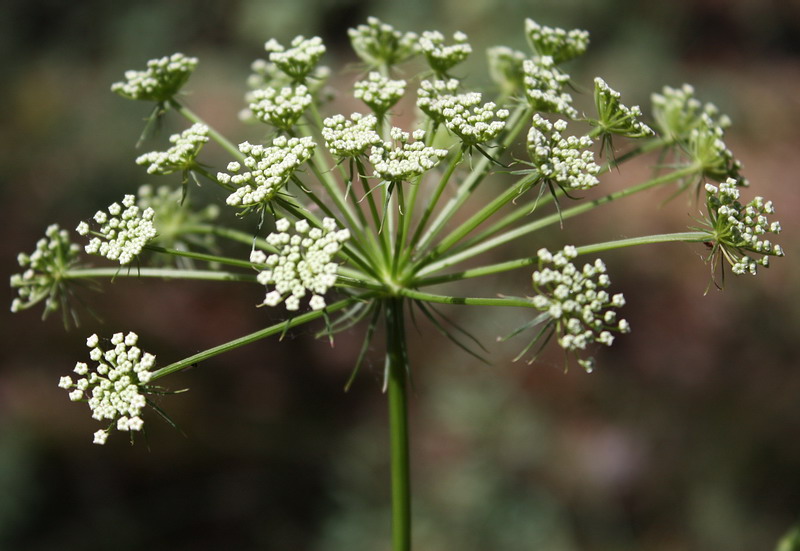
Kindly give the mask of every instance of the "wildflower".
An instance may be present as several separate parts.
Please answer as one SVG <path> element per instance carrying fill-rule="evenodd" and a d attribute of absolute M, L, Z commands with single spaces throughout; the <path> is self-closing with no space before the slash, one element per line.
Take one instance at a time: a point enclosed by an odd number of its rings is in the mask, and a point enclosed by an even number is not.
<path fill-rule="evenodd" d="M 457 88 L 457 82 L 454 78 L 448 81 L 422 82 L 417 103 L 418 107 L 435 121 L 442 124 L 463 141 L 466 146 L 472 146 L 492 140 L 504 129 L 509 113 L 507 109 L 496 109 L 496 105 L 492 101 L 480 106 L 482 98 L 481 93 L 475 92 L 454 95 L 440 93 L 444 90 L 451 90 Z"/>
<path fill-rule="evenodd" d="M 354 86 L 354 97 L 363 101 L 380 119 L 390 108 L 396 104 L 405 92 L 406 81 L 402 80 L 392 80 L 383 76 L 379 73 L 374 71 L 369 73 L 367 79 L 356 82 Z"/>
<path fill-rule="evenodd" d="M 596 77 L 594 81 L 594 97 L 598 115 L 598 119 L 590 122 L 600 127 L 604 135 L 615 134 L 631 138 L 640 138 L 654 135 L 655 133 L 649 126 L 638 119 L 643 115 L 639 106 L 627 107 L 619 102 L 620 93 L 610 88 L 602 78 Z"/>
<path fill-rule="evenodd" d="M 542 56 L 529 60 L 524 60 L 523 65 L 525 93 L 532 108 L 537 111 L 562 114 L 571 118 L 577 117 L 577 111 L 571 106 L 572 96 L 562 90 L 568 82 L 570 77 L 556 68 L 552 56 Z"/>
<path fill-rule="evenodd" d="M 692 130 L 702 124 L 701 120 L 703 115 L 707 115 L 716 127 L 724 129 L 730 126 L 731 122 L 729 116 L 719 113 L 718 109 L 714 104 L 708 103 L 702 104 L 694 95 L 694 89 L 690 84 L 685 84 L 680 88 L 664 87 L 661 94 L 654 93 L 651 97 L 652 109 L 657 128 L 660 134 L 670 138 L 676 142 L 683 142 L 688 138 Z"/>
<path fill-rule="evenodd" d="M 326 51 L 325 47 L 320 37 L 314 37 L 307 39 L 301 35 L 294 38 L 291 43 L 291 47 L 287 49 L 274 39 L 269 40 L 265 45 L 265 49 L 269 54 L 269 60 L 273 63 L 296 83 L 304 82 L 307 76 L 313 72 L 319 60 Z"/>
<path fill-rule="evenodd" d="M 17 297 L 12 300 L 11 311 L 16 312 L 29 308 L 42 301 L 46 300 L 43 317 L 56 310 L 66 298 L 67 289 L 64 277 L 66 272 L 77 263 L 80 246 L 71 242 L 67 231 L 54 224 L 48 227 L 44 237 L 38 240 L 34 251 L 30 254 L 20 253 L 17 257 L 18 263 L 23 272 L 10 276 L 10 285 L 17 290 Z"/>
<path fill-rule="evenodd" d="M 724 134 L 723 128 L 714 122 L 707 113 L 702 113 L 696 125 L 690 132 L 688 138 L 687 153 L 693 162 L 697 165 L 704 175 L 718 181 L 724 181 L 730 178 L 738 179 L 740 185 L 747 186 L 747 180 L 740 176 L 741 163 L 735 158 L 722 139 Z"/>
<path fill-rule="evenodd" d="M 417 53 L 418 49 L 418 34 L 411 32 L 404 33 L 397 30 L 392 26 L 374 17 L 369 17 L 366 24 L 362 24 L 355 28 L 348 29 L 348 33 L 353 49 L 360 58 L 371 67 L 390 66 L 403 62 Z"/>
<path fill-rule="evenodd" d="M 576 136 L 563 137 L 562 133 L 566 130 L 567 122 L 562 119 L 552 123 L 535 113 L 527 138 L 528 150 L 534 167 L 538 170 L 545 181 L 554 183 L 566 192 L 573 190 L 585 190 L 596 186 L 599 182 L 596 176 L 600 168 L 594 161 L 594 155 L 590 148 L 592 144 L 591 138 L 587 136 L 576 137 Z"/>
<path fill-rule="evenodd" d="M 305 85 L 298 85 L 294 87 L 285 87 L 279 90 L 272 87 L 253 91 L 251 95 L 251 102 L 248 108 L 258 120 L 274 126 L 282 130 L 290 130 L 303 114 L 305 110 L 312 102 L 312 97 Z"/>
<path fill-rule="evenodd" d="M 454 44 L 450 45 L 445 45 L 445 36 L 438 31 L 424 31 L 419 41 L 420 50 L 424 55 L 436 75 L 442 77 L 446 77 L 448 72 L 451 68 L 465 60 L 472 51 L 471 47 L 467 42 L 467 35 L 462 32 L 456 32 L 453 36 Z"/>
<path fill-rule="evenodd" d="M 198 123 L 179 134 L 174 134 L 170 136 L 169 140 L 173 145 L 165 152 L 155 151 L 140 155 L 135 162 L 140 165 L 148 165 L 147 173 L 165 175 L 180 171 L 186 171 L 192 168 L 201 148 L 208 140 L 208 127 L 203 124 Z"/>
<path fill-rule="evenodd" d="M 227 167 L 229 173 L 219 172 L 216 179 L 223 185 L 236 187 L 235 191 L 229 195 L 225 202 L 232 206 L 250 206 L 270 201 L 288 180 L 297 168 L 311 158 L 316 145 L 310 137 L 294 138 L 280 136 L 274 139 L 270 147 L 255 145 L 245 142 L 239 145 L 239 150 L 245 155 L 244 166 L 247 170 L 242 172 L 242 163 L 230 162 Z"/>
<path fill-rule="evenodd" d="M 338 229 L 332 217 L 323 219 L 322 227 L 312 228 L 307 220 L 300 220 L 294 224 L 295 235 L 287 233 L 291 225 L 288 219 L 283 218 L 276 221 L 276 232 L 269 233 L 266 242 L 277 249 L 277 253 L 268 256 L 262 251 L 254 249 L 250 259 L 254 264 L 264 264 L 268 267 L 257 275 L 258 282 L 266 286 L 273 285 L 274 289 L 268 292 L 263 303 L 269 306 L 275 306 L 283 302 L 288 310 L 295 311 L 299 309 L 299 301 L 309 293 L 313 293 L 309 305 L 314 310 L 322 310 L 326 305 L 323 295 L 336 284 L 338 265 L 333 259 L 350 235 L 348 229 Z"/>
<path fill-rule="evenodd" d="M 768 233 L 777 234 L 782 230 L 779 222 L 770 222 L 766 217 L 775 212 L 773 203 L 758 196 L 744 206 L 739 201 L 739 183 L 733 178 L 729 178 L 718 186 L 705 184 L 708 217 L 706 222 L 709 227 L 709 235 L 713 245 L 709 259 L 712 263 L 712 271 L 716 263 L 723 258 L 731 265 L 733 273 L 739 275 L 747 273 L 755 275 L 759 265 L 769 267 L 769 256 L 785 256 L 781 246 L 763 237 Z M 760 255 L 759 259 L 749 255 Z"/>
<path fill-rule="evenodd" d="M 574 29 L 569 31 L 559 28 L 553 28 L 541 25 L 530 19 L 526 19 L 525 24 L 526 37 L 533 51 L 540 56 L 550 56 L 555 64 L 560 64 L 583 54 L 587 49 L 589 42 L 589 34 L 586 30 Z"/>
<path fill-rule="evenodd" d="M 174 54 L 157 59 L 152 59 L 147 62 L 147 69 L 143 71 L 135 71 L 131 70 L 125 72 L 125 81 L 115 83 L 111 86 L 111 90 L 128 99 L 151 101 L 162 103 L 174 97 L 190 76 L 198 62 L 197 58 L 188 57 L 181 53 Z"/>
<path fill-rule="evenodd" d="M 500 86 L 502 93 L 509 96 L 515 94 L 523 88 L 524 80 L 523 63 L 527 57 L 524 53 L 504 46 L 496 46 L 488 49 L 487 53 L 489 68 L 489 73 L 492 80 Z"/>
<path fill-rule="evenodd" d="M 357 157 L 365 153 L 369 147 L 382 143 L 382 139 L 375 130 L 377 123 L 376 115 L 369 115 L 365 116 L 358 113 L 353 113 L 349 121 L 342 115 L 337 115 L 328 118 L 323 121 L 322 135 L 326 141 L 326 146 L 333 156 L 340 158 L 349 157 Z"/>
<path fill-rule="evenodd" d="M 538 269 L 532 273 L 533 287 L 537 294 L 531 299 L 533 306 L 543 314 L 537 319 L 537 323 L 544 323 L 544 327 L 528 348 L 543 338 L 547 340 L 555 334 L 561 347 L 567 352 L 576 354 L 585 350 L 595 343 L 611 346 L 615 338 L 614 333 L 624 334 L 630 332 L 630 325 L 626 320 L 617 318 L 616 309 L 625 305 L 623 294 L 610 295 L 606 289 L 610 286 L 610 280 L 604 263 L 599 259 L 578 269 L 571 261 L 578 255 L 574 246 L 567 246 L 555 254 L 543 248 L 538 251 Z M 579 359 L 579 364 L 591 371 L 594 364 L 593 358 Z"/>
<path fill-rule="evenodd" d="M 96 254 L 118 262 L 122 265 L 130 263 L 157 234 L 153 221 L 155 211 L 151 208 L 140 209 L 136 204 L 136 199 L 134 195 L 125 195 L 121 203 L 112 203 L 106 211 L 99 210 L 93 217 L 100 230 L 93 231 L 87 222 L 81 222 L 76 230 L 81 235 L 86 235 L 90 233 L 94 236 L 85 247 L 85 251 L 89 254 Z"/>
<path fill-rule="evenodd" d="M 392 139 L 398 146 L 388 142 L 372 147 L 369 159 L 376 175 L 384 181 L 394 183 L 413 180 L 434 167 L 448 154 L 447 150 L 425 146 L 424 139 L 425 134 L 424 130 L 417 130 L 411 135 L 394 126 L 390 133 Z M 412 135 L 415 141 L 409 142 Z"/>
<path fill-rule="evenodd" d="M 91 371 L 87 363 L 78 362 L 73 371 L 79 377 L 74 383 L 70 376 L 60 377 L 59 387 L 69 391 L 70 401 L 87 401 L 92 413 L 92 418 L 101 421 L 111 421 L 108 429 L 94 432 L 94 443 L 103 445 L 113 425 L 120 431 L 139 431 L 144 427 L 140 415 L 147 402 L 144 394 L 148 391 L 147 384 L 151 379 L 156 357 L 151 354 L 143 352 L 137 345 L 139 336 L 135 333 L 129 331 L 128 335 L 117 333 L 112 336 L 110 343 L 112 347 L 106 350 L 100 347 L 100 340 L 96 334 L 90 336 L 85 343 L 90 350 L 90 359 L 98 365 Z"/>

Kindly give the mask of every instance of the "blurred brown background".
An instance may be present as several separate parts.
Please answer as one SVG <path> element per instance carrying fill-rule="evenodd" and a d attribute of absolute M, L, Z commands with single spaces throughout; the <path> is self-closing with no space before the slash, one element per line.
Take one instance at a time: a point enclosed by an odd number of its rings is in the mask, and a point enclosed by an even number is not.
<path fill-rule="evenodd" d="M 293 1 L 5 1 L 0 19 L 1 116 L 0 265 L 4 277 L 17 271 L 16 252 L 29 252 L 50 222 L 72 229 L 82 219 L 145 182 L 159 183 L 134 164 L 136 142 L 149 106 L 122 100 L 107 90 L 129 68 L 141 68 L 147 59 L 179 51 L 201 58 L 188 87 L 190 106 L 236 142 L 249 136 L 236 120 L 250 60 L 263 56 L 263 41 L 320 34 L 330 49 L 325 62 L 336 68 L 352 62 L 345 31 L 374 14 L 404 30 L 465 31 L 476 50 L 464 71 L 479 86 L 486 67 L 481 49 L 499 43 L 524 49 L 523 20 L 591 31 L 591 51 L 570 73 L 587 87 L 597 73 L 649 113 L 649 94 L 665 85 L 694 84 L 701 99 L 714 102 L 735 121 L 726 139 L 745 167 L 753 193 L 775 199 L 787 256 L 756 277 L 728 277 L 726 290 L 702 296 L 709 279 L 702 246 L 665 245 L 605 255 L 614 283 L 629 299 L 624 312 L 634 331 L 602 356 L 596 373 L 562 372 L 557 354 L 534 366 L 510 362 L 524 342 L 493 343 L 521 322 L 520 312 L 446 309 L 490 345 L 494 367 L 484 367 L 424 326 L 412 346 L 415 384 L 412 411 L 415 538 L 420 551 L 771 550 L 782 533 L 800 519 L 800 384 L 797 238 L 800 114 L 800 2 L 713 0 L 664 2 L 548 0 L 388 1 L 304 0 Z M 86 298 L 107 322 L 104 327 L 84 313 L 82 328 L 65 333 L 56 316 L 41 324 L 38 311 L 2 315 L 2 358 L 0 365 L 0 550 L 372 550 L 388 549 L 388 464 L 381 360 L 377 353 L 348 394 L 341 391 L 360 346 L 361 330 L 340 335 L 333 351 L 308 328 L 245 348 L 163 381 L 171 388 L 192 388 L 161 403 L 186 435 L 150 416 L 148 440 L 131 447 L 116 433 L 103 448 L 90 444 L 95 425 L 84 406 L 70 403 L 55 383 L 85 354 L 84 338 L 95 331 L 135 330 L 162 365 L 262 327 L 270 314 L 252 307 L 263 292 L 247 287 L 121 280 Z M 686 229 L 697 210 L 682 197 L 658 209 L 665 190 L 573 220 L 529 249 Z M 492 282 L 512 295 L 526 293 L 530 274 L 519 272 Z M 648 177 L 648 167 L 638 164 L 615 179 Z M 220 167 L 226 157 L 210 147 L 206 159 Z M 173 117 L 160 139 L 184 125 Z"/>

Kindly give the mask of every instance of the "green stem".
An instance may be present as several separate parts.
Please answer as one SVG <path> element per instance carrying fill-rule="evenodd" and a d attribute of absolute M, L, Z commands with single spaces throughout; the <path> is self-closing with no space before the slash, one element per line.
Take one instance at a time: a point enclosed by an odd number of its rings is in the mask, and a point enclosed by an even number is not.
<path fill-rule="evenodd" d="M 417 275 L 421 276 L 433 273 L 503 244 L 551 225 L 567 219 L 618 199 L 697 173 L 699 169 L 694 164 L 639 184 L 584 203 L 563 211 L 549 215 L 519 227 L 457 253 L 443 258 L 426 266 L 420 270 Z"/>
<path fill-rule="evenodd" d="M 681 232 L 683 233 L 662 234 L 629 238 L 577 247 L 578 255 L 589 254 L 626 247 L 639 245 L 672 242 L 700 242 L 708 240 L 711 236 L 706 232 Z M 501 273 L 538 263 L 538 256 L 527 257 L 452 273 L 429 277 L 413 281 L 411 285 L 415 287 L 425 286 Z"/>
<path fill-rule="evenodd" d="M 367 296 L 367 294 L 360 297 L 350 297 L 329 305 L 323 310 L 308 312 L 258 331 L 204 351 L 168 365 L 154 372 L 150 380 L 155 380 L 165 376 L 182 370 L 197 363 L 234 349 L 283 332 L 287 330 L 319 318 L 325 315 L 342 309 Z"/>
<path fill-rule="evenodd" d="M 185 251 L 153 245 L 146 245 L 144 249 L 151 251 L 194 259 L 209 262 L 214 262 L 227 265 L 251 269 L 253 266 L 252 262 L 215 255 Z"/>
<path fill-rule="evenodd" d="M 522 307 L 534 307 L 530 300 L 522 298 L 508 297 L 489 298 L 473 297 L 455 297 L 428 293 L 413 289 L 404 288 L 399 291 L 402 296 L 413 299 L 436 303 L 462 305 L 489 306 Z"/>
<path fill-rule="evenodd" d="M 256 282 L 256 274 L 245 274 L 219 271 L 171 269 L 167 268 L 130 268 L 126 270 L 121 267 L 114 268 L 91 268 L 70 270 L 63 274 L 64 279 L 100 278 L 133 277 L 200 280 L 217 281 L 239 281 Z"/>
<path fill-rule="evenodd" d="M 386 368 L 390 436 L 392 504 L 392 551 L 411 551 L 411 519 L 409 445 L 407 394 L 408 386 L 408 366 L 406 350 L 406 338 L 403 317 L 403 300 L 399 298 L 391 298 L 386 301 L 386 321 L 387 335 Z"/>
<path fill-rule="evenodd" d="M 238 147 L 231 142 L 224 136 L 218 132 L 201 118 L 188 108 L 173 98 L 169 102 L 170 106 L 187 119 L 194 123 L 199 123 L 208 127 L 208 135 L 236 159 L 240 162 L 244 162 L 244 155 L 239 151 Z"/>

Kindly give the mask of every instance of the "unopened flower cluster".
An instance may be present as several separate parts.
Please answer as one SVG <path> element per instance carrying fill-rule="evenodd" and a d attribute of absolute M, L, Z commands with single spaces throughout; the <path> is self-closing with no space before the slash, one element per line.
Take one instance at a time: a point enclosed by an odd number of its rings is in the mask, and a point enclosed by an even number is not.
<path fill-rule="evenodd" d="M 283 130 L 288 130 L 292 128 L 311 104 L 313 99 L 305 85 L 298 85 L 294 87 L 289 86 L 278 89 L 270 87 L 253 91 L 250 96 L 251 100 L 249 108 L 253 115 L 259 120 Z"/>
<path fill-rule="evenodd" d="M 587 49 L 589 42 L 589 34 L 586 30 L 574 29 L 569 31 L 559 28 L 553 28 L 541 25 L 530 19 L 526 19 L 525 24 L 526 36 L 533 50 L 540 56 L 550 56 L 557 65 L 583 54 Z"/>
<path fill-rule="evenodd" d="M 713 125 L 725 129 L 732 123 L 727 115 L 720 114 L 718 108 L 712 103 L 702 103 L 694 95 L 694 88 L 688 84 L 684 84 L 681 88 L 664 87 L 661 94 L 656 93 L 652 94 L 651 99 L 653 115 L 660 134 L 671 138 L 676 141 L 682 141 L 688 138 L 692 130 L 698 127 L 701 123 L 702 115 L 706 115 L 713 121 Z"/>
<path fill-rule="evenodd" d="M 419 38 L 417 34 L 412 32 L 402 32 L 395 29 L 392 25 L 385 23 L 374 17 L 369 17 L 366 24 L 359 25 L 355 28 L 348 29 L 348 33 L 353 49 L 362 60 L 369 65 L 374 67 L 395 65 L 417 54 Z"/>
<path fill-rule="evenodd" d="M 381 145 L 372 147 L 369 159 L 377 176 L 384 181 L 391 182 L 411 181 L 436 166 L 449 152 L 445 149 L 441 149 L 425 146 L 424 140 L 425 134 L 424 130 L 419 129 L 410 134 L 394 126 L 390 133 L 392 139 L 399 144 L 396 148 L 391 142 L 385 142 Z M 413 136 L 415 141 L 409 144 L 409 138 Z"/>
<path fill-rule="evenodd" d="M 540 173 L 543 179 L 554 183 L 565 190 L 586 190 L 600 183 L 596 175 L 601 169 L 594 161 L 594 154 L 590 148 L 592 144 L 591 138 L 587 136 L 576 137 L 576 136 L 563 137 L 562 133 L 567 127 L 567 122 L 560 118 L 554 124 L 535 113 L 527 138 L 528 149 L 533 165 Z"/>
<path fill-rule="evenodd" d="M 493 81 L 501 87 L 502 92 L 506 95 L 511 95 L 522 89 L 524 82 L 523 62 L 528 58 L 525 53 L 510 48 L 505 46 L 496 46 L 487 49 L 488 62 L 490 75 Z"/>
<path fill-rule="evenodd" d="M 53 224 L 48 227 L 44 237 L 38 240 L 34 251 L 30 254 L 20 253 L 17 257 L 18 264 L 24 271 L 19 274 L 12 275 L 10 279 L 11 287 L 17 289 L 17 296 L 13 300 L 11 306 L 11 312 L 17 312 L 30 307 L 45 299 L 45 315 L 57 309 L 61 297 L 62 275 L 77 262 L 80 246 L 71 242 L 67 230 L 62 229 L 57 225 Z"/>
<path fill-rule="evenodd" d="M 168 150 L 162 152 L 158 151 L 149 152 L 138 157 L 135 162 L 140 165 L 148 165 L 147 173 L 164 175 L 190 169 L 204 144 L 208 141 L 208 127 L 203 124 L 197 123 L 179 134 L 170 135 L 169 141 L 173 144 Z"/>
<path fill-rule="evenodd" d="M 496 103 L 490 102 L 481 105 L 482 97 L 478 91 L 460 94 L 441 93 L 445 90 L 449 91 L 457 88 L 458 80 L 452 79 L 450 81 L 422 82 L 418 94 L 417 106 L 435 121 L 444 124 L 451 132 L 457 136 L 468 146 L 487 142 L 497 137 L 505 127 L 505 121 L 509 115 L 509 111 L 505 109 L 497 109 Z"/>
<path fill-rule="evenodd" d="M 571 118 L 577 117 L 577 112 L 572 105 L 572 98 L 570 94 L 563 91 L 570 77 L 556 68 L 553 58 L 549 56 L 539 56 L 532 59 L 527 59 L 523 63 L 525 93 L 532 108 L 541 112 L 562 114 Z"/>
<path fill-rule="evenodd" d="M 269 40 L 265 45 L 265 49 L 269 53 L 269 60 L 296 82 L 302 82 L 315 68 L 326 49 L 320 37 L 314 37 L 307 39 L 301 35 L 294 38 L 291 43 L 291 47 L 287 49 L 274 39 Z"/>
<path fill-rule="evenodd" d="M 739 180 L 739 185 L 747 185 L 747 180 L 740 176 L 741 164 L 734 156 L 723 140 L 724 131 L 722 127 L 714 122 L 706 112 L 700 116 L 698 125 L 690 131 L 687 146 L 687 154 L 701 168 L 704 175 L 719 181 L 724 181 L 730 177 Z"/>
<path fill-rule="evenodd" d="M 216 179 L 224 186 L 231 185 L 238 188 L 226 198 L 227 204 L 233 206 L 247 206 L 256 205 L 271 200 L 274 196 L 285 184 L 297 168 L 307 161 L 313 155 L 315 144 L 310 137 L 290 138 L 279 136 L 272 141 L 273 145 L 269 147 L 244 142 L 237 147 L 245 156 L 244 167 L 249 170 L 243 171 L 240 162 L 231 162 L 226 166 L 229 173 L 219 172 Z"/>
<path fill-rule="evenodd" d="M 148 61 L 146 71 L 125 71 L 125 81 L 112 84 L 111 90 L 129 99 L 160 102 L 164 102 L 172 98 L 186 82 L 198 63 L 197 58 L 184 56 L 181 52 Z"/>
<path fill-rule="evenodd" d="M 470 44 L 466 42 L 468 38 L 466 34 L 462 32 L 457 32 L 453 34 L 453 38 L 454 44 L 448 45 L 445 44 L 445 37 L 440 31 L 425 31 L 420 38 L 419 43 L 420 50 L 426 58 L 430 66 L 438 76 L 446 76 L 448 72 L 451 68 L 465 60 L 472 51 Z"/>
<path fill-rule="evenodd" d="M 777 234 L 782 230 L 778 221 L 770 222 L 766 216 L 775 212 L 773 203 L 758 196 L 745 205 L 740 204 L 738 183 L 733 177 L 717 186 L 706 184 L 707 206 L 715 244 L 732 267 L 732 271 L 738 275 L 748 273 L 755 275 L 759 265 L 766 267 L 769 265 L 769 256 L 783 256 L 784 252 L 781 246 L 763 237 L 768 233 Z M 759 259 L 748 256 L 746 252 L 762 255 Z"/>
<path fill-rule="evenodd" d="M 377 119 L 375 115 L 363 115 L 359 113 L 353 113 L 348 121 L 343 115 L 335 115 L 324 120 L 323 124 L 322 135 L 326 142 L 326 146 L 333 156 L 340 158 L 357 157 L 366 153 L 367 149 L 382 143 L 382 139 L 376 132 Z"/>
<path fill-rule="evenodd" d="M 93 418 L 99 421 L 109 420 L 121 431 L 140 431 L 144 425 L 140 415 L 147 402 L 141 388 L 150 381 L 155 363 L 155 356 L 144 352 L 137 346 L 138 336 L 131 331 L 126 335 L 118 332 L 111 337 L 112 348 L 104 351 L 99 345 L 100 341 L 96 334 L 89 337 L 85 343 L 90 350 L 90 359 L 98 364 L 92 371 L 85 362 L 79 362 L 75 365 L 74 372 L 79 378 L 74 382 L 71 376 L 60 377 L 59 387 L 70 391 L 69 398 L 73 401 L 87 400 Z M 104 445 L 112 426 L 94 433 L 94 443 Z"/>
<path fill-rule="evenodd" d="M 600 77 L 596 77 L 594 81 L 595 86 L 594 95 L 598 116 L 596 123 L 601 127 L 604 133 L 615 134 L 631 138 L 639 138 L 652 136 L 656 133 L 646 124 L 640 120 L 642 112 L 639 106 L 628 107 L 620 103 L 620 93 L 614 90 Z"/>
<path fill-rule="evenodd" d="M 264 264 L 268 267 L 257 275 L 258 282 L 266 286 L 273 285 L 274 289 L 268 292 L 263 302 L 267 306 L 275 306 L 283 302 L 287 310 L 294 311 L 299 309 L 301 299 L 312 292 L 308 305 L 314 310 L 322 310 L 326 304 L 323 295 L 336 283 L 338 264 L 332 260 L 341 249 L 343 243 L 351 236 L 348 229 L 338 229 L 332 217 L 323 219 L 322 228 L 312 228 L 307 220 L 299 220 L 294 225 L 295 235 L 288 234 L 291 225 L 288 219 L 283 218 L 276 221 L 276 231 L 267 236 L 267 243 L 278 251 L 268 256 L 262 251 L 254 250 L 251 254 L 250 261 L 256 264 Z"/>
<path fill-rule="evenodd" d="M 121 203 L 112 203 L 106 211 L 99 210 L 94 216 L 94 221 L 100 226 L 98 230 L 91 230 L 87 222 L 81 222 L 75 230 L 82 236 L 91 233 L 93 236 L 85 248 L 86 253 L 99 255 L 113 261 L 117 261 L 122 265 L 130 263 L 143 249 L 146 244 L 156 236 L 157 232 L 153 222 L 155 211 L 151 208 L 141 209 L 136 203 L 136 196 L 126 194 Z"/>
<path fill-rule="evenodd" d="M 587 263 L 579 270 L 571 261 L 578 255 L 574 246 L 567 246 L 554 254 L 544 248 L 538 251 L 539 269 L 532 274 L 533 287 L 538 294 L 531 299 L 535 308 L 547 313 L 557 332 L 559 345 L 567 351 L 584 350 L 594 343 L 610 346 L 614 339 L 613 332 L 628 333 L 631 328 L 626 320 L 618 319 L 615 309 L 625 305 L 623 294 L 610 295 L 606 290 L 611 283 L 604 264 L 599 258 L 592 264 Z"/>
<path fill-rule="evenodd" d="M 405 92 L 406 81 L 402 80 L 393 80 L 383 76 L 380 73 L 372 71 L 368 75 L 366 80 L 357 81 L 354 85 L 354 97 L 362 101 L 379 116 L 385 114 L 390 108 L 396 104 Z"/>

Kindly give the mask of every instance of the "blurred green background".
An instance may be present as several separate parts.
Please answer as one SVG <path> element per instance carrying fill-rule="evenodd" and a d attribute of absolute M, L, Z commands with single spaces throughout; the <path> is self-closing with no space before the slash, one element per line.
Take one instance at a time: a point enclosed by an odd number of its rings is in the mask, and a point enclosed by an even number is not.
<path fill-rule="evenodd" d="M 424 326 L 411 347 L 414 376 L 412 417 L 415 542 L 421 551 L 769 550 L 800 516 L 800 387 L 797 235 L 800 120 L 800 3 L 792 1 L 705 0 L 664 2 L 549 0 L 374 1 L 308 0 L 289 2 L 5 0 L 0 19 L 0 61 L 5 79 L 0 90 L 0 223 L 4 228 L 0 259 L 3 275 L 16 272 L 16 252 L 30 250 L 50 222 L 69 227 L 145 182 L 160 183 L 134 164 L 135 146 L 149 107 L 115 97 L 107 88 L 129 68 L 141 68 L 147 59 L 179 51 L 201 58 L 188 87 L 190 106 L 237 143 L 250 135 L 236 120 L 251 59 L 264 56 L 263 41 L 319 33 L 329 47 L 326 63 L 339 69 L 352 62 L 345 31 L 373 14 L 403 30 L 465 31 L 476 50 L 464 71 L 478 85 L 485 84 L 484 46 L 503 44 L 523 48 L 523 18 L 554 26 L 586 28 L 593 38 L 590 53 L 570 72 L 587 87 L 597 73 L 647 112 L 650 92 L 690 81 L 702 100 L 713 101 L 735 120 L 727 138 L 757 193 L 776 201 L 787 256 L 756 278 L 728 278 L 726 291 L 703 294 L 709 278 L 700 246 L 667 245 L 606 255 L 615 285 L 626 293 L 633 335 L 619 339 L 590 376 L 575 368 L 563 374 L 557 354 L 531 366 L 510 361 L 523 343 L 492 343 L 519 323 L 519 312 L 446 310 L 490 344 L 494 367 L 484 367 Z M 381 360 L 377 353 L 348 394 L 342 390 L 360 344 L 360 330 L 340 335 L 333 350 L 309 328 L 238 350 L 164 381 L 170 388 L 192 388 L 162 402 L 184 434 L 150 416 L 148 440 L 130 448 L 118 433 L 102 448 L 90 444 L 95 423 L 55 385 L 85 353 L 84 338 L 95 331 L 137 330 L 143 345 L 167 363 L 269 324 L 250 287 L 123 280 L 86 299 L 103 316 L 105 326 L 84 314 L 82 328 L 65 333 L 56 316 L 41 324 L 36 311 L 3 315 L 0 373 L 0 550 L 388 550 L 388 464 Z M 685 229 L 696 212 L 683 198 L 657 209 L 664 196 L 649 196 L 593 213 L 545 236 L 555 245 Z M 496 282 L 512 294 L 526 292 L 529 275 L 520 273 Z M 646 165 L 635 165 L 619 179 L 647 177 Z M 225 163 L 224 155 L 209 147 L 208 162 Z M 185 124 L 173 118 L 161 138 Z"/>

